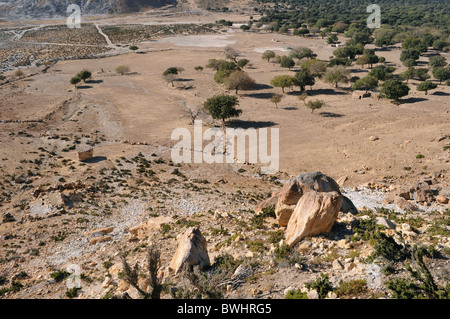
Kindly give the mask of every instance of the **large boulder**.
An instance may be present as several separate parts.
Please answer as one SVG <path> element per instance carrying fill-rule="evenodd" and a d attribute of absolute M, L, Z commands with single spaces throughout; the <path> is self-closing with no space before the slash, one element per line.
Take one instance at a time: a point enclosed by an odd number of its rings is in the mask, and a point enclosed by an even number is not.
<path fill-rule="evenodd" d="M 277 202 L 275 208 L 275 212 L 279 226 L 287 226 L 290 218 L 297 204 L 302 196 L 306 193 L 311 191 L 322 192 L 336 192 L 340 194 L 340 187 L 333 179 L 320 172 L 316 172 L 312 173 L 308 173 L 300 175 L 289 180 L 282 188 L 279 193 Z"/>
<path fill-rule="evenodd" d="M 180 237 L 177 249 L 170 263 L 169 268 L 177 273 L 181 272 L 185 265 L 192 266 L 199 265 L 202 269 L 210 265 L 210 261 L 207 250 L 207 243 L 205 237 L 201 233 L 199 228 L 191 227 Z"/>
<path fill-rule="evenodd" d="M 309 191 L 303 195 L 296 206 L 287 226 L 286 233 L 286 243 L 292 247 L 301 240 L 306 237 L 314 236 L 330 232 L 338 216 L 343 200 L 342 195 L 338 192 L 334 191 L 326 192 Z"/>
<path fill-rule="evenodd" d="M 412 188 L 413 196 L 414 200 L 418 202 L 432 202 L 434 199 L 434 193 L 432 189 L 430 187 L 428 183 L 424 182 L 420 182 L 415 184 Z"/>

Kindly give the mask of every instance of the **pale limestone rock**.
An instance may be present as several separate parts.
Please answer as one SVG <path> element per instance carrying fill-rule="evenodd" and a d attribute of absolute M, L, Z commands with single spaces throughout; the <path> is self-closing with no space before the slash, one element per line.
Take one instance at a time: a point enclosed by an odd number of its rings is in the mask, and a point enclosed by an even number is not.
<path fill-rule="evenodd" d="M 191 227 L 180 237 L 177 249 L 170 263 L 169 267 L 175 271 L 175 273 L 179 273 L 186 264 L 190 266 L 199 265 L 201 269 L 210 265 L 210 261 L 207 250 L 207 243 L 205 237 L 201 233 L 199 228 Z"/>
<path fill-rule="evenodd" d="M 342 195 L 337 192 L 316 192 L 312 191 L 304 194 L 298 203 L 290 220 L 286 230 L 286 243 L 292 247 L 303 238 L 313 236 L 330 232 L 333 225 L 337 218 L 342 202 Z"/>

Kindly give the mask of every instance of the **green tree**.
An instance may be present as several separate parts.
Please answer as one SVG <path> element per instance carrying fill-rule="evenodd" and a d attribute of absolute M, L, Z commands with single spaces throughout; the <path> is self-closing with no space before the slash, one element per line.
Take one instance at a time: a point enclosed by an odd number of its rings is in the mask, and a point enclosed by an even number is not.
<path fill-rule="evenodd" d="M 75 87 L 76 90 L 77 88 L 77 84 L 78 84 L 82 81 L 80 77 L 76 76 L 74 78 L 73 76 L 70 80 L 70 84 L 74 85 Z"/>
<path fill-rule="evenodd" d="M 335 66 L 327 70 L 324 77 L 324 82 L 334 84 L 337 89 L 339 83 L 346 83 L 349 81 L 349 77 L 350 73 L 349 72 L 345 67 L 341 66 Z"/>
<path fill-rule="evenodd" d="M 277 108 L 279 102 L 280 104 L 282 97 L 282 96 L 278 94 L 273 94 L 270 100 L 271 102 L 275 104 L 276 108 Z"/>
<path fill-rule="evenodd" d="M 269 62 L 271 61 L 269 60 L 276 57 L 276 53 L 274 51 L 270 50 L 266 50 L 262 55 L 262 59 L 267 60 Z"/>
<path fill-rule="evenodd" d="M 433 68 L 438 67 L 445 67 L 447 64 L 446 60 L 443 56 L 439 55 L 434 55 L 429 58 L 429 66 Z"/>
<path fill-rule="evenodd" d="M 397 101 L 402 97 L 408 95 L 410 88 L 405 84 L 400 81 L 393 79 L 389 79 L 384 82 L 381 89 L 380 93 L 387 98 L 390 99 Z"/>
<path fill-rule="evenodd" d="M 369 75 L 374 77 L 378 80 L 381 81 L 385 81 L 392 78 L 393 76 L 393 74 L 392 74 L 395 70 L 396 69 L 390 66 L 380 65 L 379 65 L 375 67 L 369 72 Z"/>
<path fill-rule="evenodd" d="M 424 81 L 430 78 L 430 75 L 428 73 L 428 69 L 424 68 L 418 68 L 414 70 L 414 77 L 418 79 L 420 81 Z"/>
<path fill-rule="evenodd" d="M 307 106 L 310 110 L 311 108 L 311 113 L 315 112 L 314 111 L 314 110 L 322 108 L 322 107 L 324 104 L 324 102 L 320 100 L 310 100 L 309 102 L 308 100 Z"/>
<path fill-rule="evenodd" d="M 432 73 L 434 78 L 438 80 L 440 85 L 442 82 L 447 80 L 450 79 L 450 68 L 448 67 L 437 67 L 433 69 Z"/>
<path fill-rule="evenodd" d="M 90 71 L 86 70 L 84 70 L 80 71 L 77 75 L 77 77 L 78 77 L 84 82 L 85 82 L 92 77 L 92 73 Z"/>
<path fill-rule="evenodd" d="M 275 87 L 279 87 L 282 88 L 282 92 L 285 93 L 285 88 L 288 87 L 292 87 L 294 82 L 295 81 L 293 76 L 287 75 L 278 75 L 280 76 L 276 76 L 271 80 L 270 84 Z"/>
<path fill-rule="evenodd" d="M 364 90 L 367 92 L 374 89 L 378 86 L 378 81 L 375 77 L 368 75 L 358 80 L 353 84 L 352 89 L 355 90 Z"/>
<path fill-rule="evenodd" d="M 304 91 L 306 86 L 312 86 L 316 83 L 314 78 L 309 71 L 305 69 L 301 69 L 300 71 L 296 72 L 295 76 L 295 80 L 293 80 L 293 84 L 297 86 L 299 86 L 301 91 Z"/>
<path fill-rule="evenodd" d="M 407 81 L 406 82 L 407 84 L 409 80 L 414 78 L 415 74 L 416 74 L 415 71 L 414 67 L 409 67 L 406 71 L 400 74 L 400 78 Z"/>
<path fill-rule="evenodd" d="M 123 65 L 116 67 L 115 72 L 123 76 L 124 75 L 130 71 L 130 68 L 128 66 Z"/>
<path fill-rule="evenodd" d="M 204 109 L 209 112 L 209 113 L 213 119 L 220 120 L 222 121 L 222 127 L 224 127 L 226 120 L 230 118 L 237 117 L 243 112 L 235 107 L 239 104 L 237 97 L 223 94 L 221 95 L 217 95 L 210 98 L 205 101 L 203 105 Z"/>
<path fill-rule="evenodd" d="M 231 90 L 229 89 L 233 89 L 237 92 L 235 93 L 238 94 L 238 90 L 249 90 L 253 89 L 256 85 L 255 80 L 250 77 L 246 72 L 239 70 L 237 70 L 233 72 L 225 79 L 224 84 L 226 89 Z"/>
<path fill-rule="evenodd" d="M 277 59 L 277 62 L 279 62 L 281 67 L 288 68 L 289 70 L 293 67 L 295 66 L 295 61 L 290 57 L 286 56 L 282 56 Z"/>
<path fill-rule="evenodd" d="M 437 88 L 437 84 L 427 80 L 421 83 L 417 86 L 417 90 L 420 91 L 425 91 L 425 95 L 427 95 L 428 91 L 433 89 Z"/>
<path fill-rule="evenodd" d="M 338 41 L 338 38 L 336 34 L 331 34 L 327 39 L 327 43 L 330 44 L 332 44 Z"/>

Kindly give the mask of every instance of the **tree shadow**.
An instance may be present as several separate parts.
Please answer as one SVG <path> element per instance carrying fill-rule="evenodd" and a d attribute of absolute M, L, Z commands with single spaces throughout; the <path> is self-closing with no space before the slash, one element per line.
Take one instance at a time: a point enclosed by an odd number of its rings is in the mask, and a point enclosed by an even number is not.
<path fill-rule="evenodd" d="M 187 82 L 194 81 L 193 79 L 181 78 L 177 78 L 172 81 L 177 82 Z"/>
<path fill-rule="evenodd" d="M 86 83 L 98 84 L 103 83 L 103 80 L 90 80 L 86 81 Z"/>
<path fill-rule="evenodd" d="M 317 114 L 321 115 L 323 117 L 338 118 L 342 117 L 345 115 L 336 113 L 328 112 L 322 112 Z"/>
<path fill-rule="evenodd" d="M 95 156 L 90 159 L 84 161 L 84 163 L 94 164 L 97 163 L 107 160 L 107 157 L 101 156 Z"/>
<path fill-rule="evenodd" d="M 270 85 L 257 83 L 253 89 L 254 90 L 260 90 L 269 89 L 273 89 L 272 85 L 271 87 Z"/>
<path fill-rule="evenodd" d="M 365 69 L 367 68 L 362 69 L 360 68 L 357 68 L 349 70 L 353 73 L 369 73 L 370 71 L 370 69 Z"/>
<path fill-rule="evenodd" d="M 428 99 L 422 98 L 409 97 L 411 98 L 402 99 L 397 101 L 397 104 L 401 105 L 402 104 L 410 104 L 425 101 L 429 100 Z"/>
<path fill-rule="evenodd" d="M 231 120 L 227 122 L 227 127 L 236 128 L 241 128 L 245 129 L 252 128 L 265 128 L 274 126 L 278 124 L 272 121 L 248 121 L 240 120 L 234 119 L 236 120 Z"/>
<path fill-rule="evenodd" d="M 248 94 L 243 94 L 243 96 L 248 97 L 260 99 L 268 99 L 272 98 L 273 94 L 274 93 L 250 93 Z"/>
<path fill-rule="evenodd" d="M 77 89 L 88 89 L 93 88 L 93 86 L 87 85 L 80 85 L 82 86 L 78 86 Z"/>
<path fill-rule="evenodd" d="M 430 94 L 430 95 L 445 96 L 449 96 L 450 94 L 445 92 L 439 91 L 437 91 Z"/>
<path fill-rule="evenodd" d="M 296 107 L 286 107 L 281 109 L 285 110 L 298 110 L 298 108 Z"/>
<path fill-rule="evenodd" d="M 346 95 L 347 93 L 343 91 L 338 91 L 334 89 L 316 89 L 308 91 L 308 95 L 310 96 L 321 95 Z M 343 90 L 342 87 L 341 90 Z"/>

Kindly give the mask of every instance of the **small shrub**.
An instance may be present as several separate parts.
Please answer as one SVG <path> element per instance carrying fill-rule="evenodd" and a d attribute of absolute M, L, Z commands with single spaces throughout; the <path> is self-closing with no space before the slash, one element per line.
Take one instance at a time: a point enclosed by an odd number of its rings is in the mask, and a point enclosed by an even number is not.
<path fill-rule="evenodd" d="M 298 289 L 294 290 L 290 290 L 285 296 L 285 299 L 308 299 L 307 294 Z"/>
<path fill-rule="evenodd" d="M 344 297 L 355 297 L 365 293 L 368 289 L 366 280 L 359 280 L 342 281 L 339 286 L 336 290 L 336 294 L 339 298 Z"/>
<path fill-rule="evenodd" d="M 325 299 L 327 296 L 329 292 L 333 291 L 333 289 L 334 289 L 329 281 L 329 277 L 328 274 L 321 274 L 320 278 L 319 278 L 314 281 L 309 282 L 305 284 L 305 287 L 309 290 L 314 290 L 318 291 L 319 299 Z"/>

